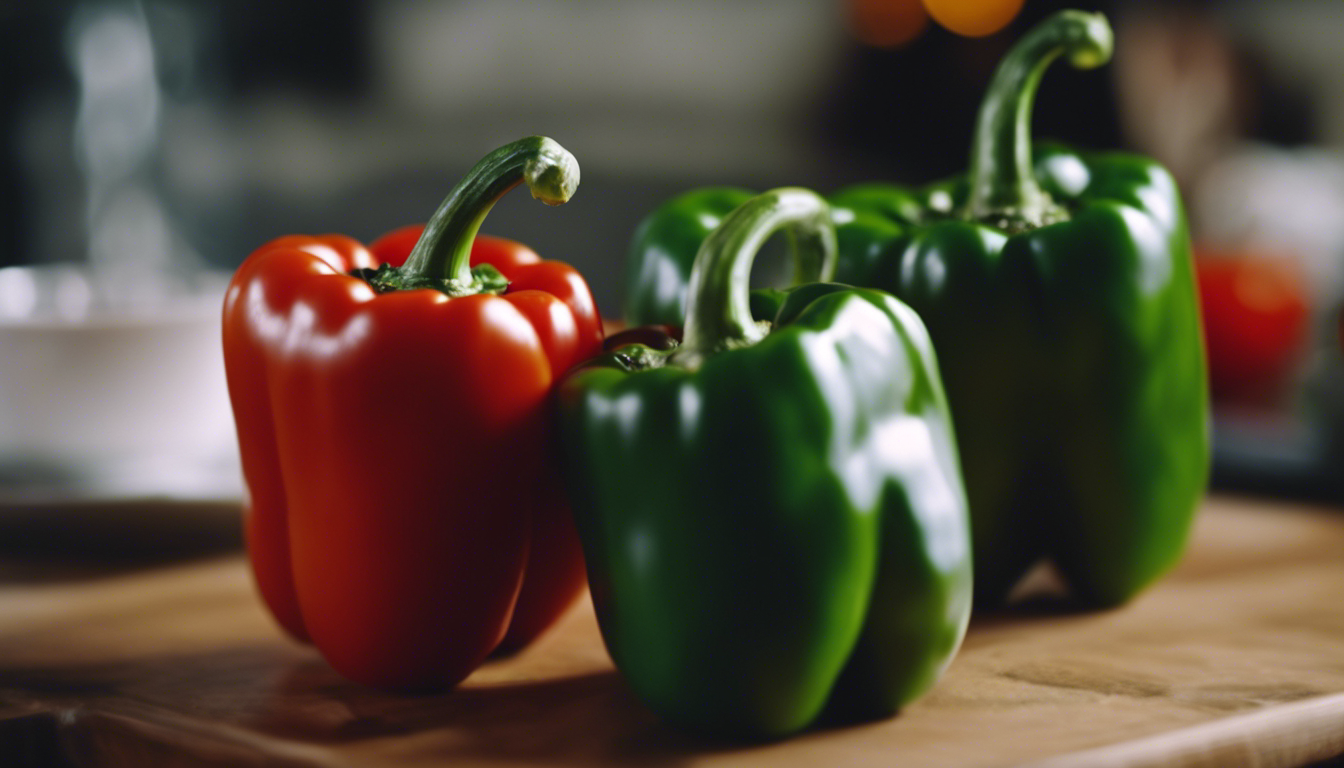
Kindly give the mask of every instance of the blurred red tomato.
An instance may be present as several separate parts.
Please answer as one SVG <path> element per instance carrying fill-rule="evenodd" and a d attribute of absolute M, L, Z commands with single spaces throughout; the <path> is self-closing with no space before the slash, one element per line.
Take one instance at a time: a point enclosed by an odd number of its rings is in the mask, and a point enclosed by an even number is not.
<path fill-rule="evenodd" d="M 1294 265 L 1286 259 L 1247 254 L 1213 252 L 1206 249 L 1196 249 L 1196 265 L 1208 358 L 1211 390 L 1215 400 L 1267 403 L 1280 396 L 1303 350 L 1309 327 L 1310 307 L 1304 282 Z"/>
<path fill-rule="evenodd" d="M 848 0 L 849 22 L 854 35 L 865 44 L 876 47 L 899 47 L 917 38 L 928 25 L 928 16 L 920 0 Z"/>

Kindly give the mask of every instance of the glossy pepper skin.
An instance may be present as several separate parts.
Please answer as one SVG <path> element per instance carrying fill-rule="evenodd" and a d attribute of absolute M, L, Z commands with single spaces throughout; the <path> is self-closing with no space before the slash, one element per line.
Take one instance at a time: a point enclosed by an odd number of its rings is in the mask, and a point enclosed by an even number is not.
<path fill-rule="evenodd" d="M 840 191 L 831 198 L 840 248 L 835 280 L 888 290 L 918 311 L 933 338 L 955 420 L 973 523 L 977 603 L 999 604 L 1035 562 L 1052 558 L 1082 602 L 1100 606 L 1125 602 L 1170 568 L 1180 556 L 1207 478 L 1209 461 L 1207 382 L 1186 220 L 1176 183 L 1156 162 L 1130 154 L 1081 152 L 1030 142 L 1031 105 L 1044 70 L 1061 54 L 1078 67 L 1099 66 L 1111 55 L 1111 29 L 1100 15 L 1064 10 L 1030 31 L 1003 60 L 980 110 L 969 174 L 918 190 L 877 183 Z"/>
<path fill-rule="evenodd" d="M 616 665 L 637 694 L 655 711 L 690 728 L 743 737 L 778 737 L 805 727 L 826 707 L 856 718 L 888 715 L 932 686 L 961 642 L 971 604 L 971 574 L 968 523 L 953 434 L 934 356 L 922 324 L 910 309 L 883 292 L 815 282 L 783 295 L 772 328 L 752 320 L 747 288 L 752 258 L 770 233 L 787 226 L 811 260 L 835 247 L 824 201 L 808 191 L 785 188 L 756 197 L 726 216 L 696 258 L 684 344 L 644 328 L 631 332 L 648 342 L 620 347 L 567 375 L 557 392 L 567 475 L 602 634 Z"/>
<path fill-rule="evenodd" d="M 262 597 L 280 624 L 294 637 L 312 642 L 336 670 L 361 684 L 398 689 L 442 688 L 462 680 L 494 649 L 522 647 L 558 617 L 583 589 L 582 555 L 549 443 L 546 406 L 558 374 L 601 349 L 600 321 L 588 286 L 570 266 L 543 260 L 519 243 L 475 235 L 491 204 L 522 180 L 547 204 L 564 203 L 577 185 L 577 167 L 569 153 L 549 139 L 535 137 L 504 146 L 482 160 L 454 190 L 418 238 L 416 228 L 396 231 L 368 248 L 345 236 L 288 236 L 262 246 L 237 271 L 226 296 L 224 318 L 225 361 L 249 497 L 245 528 L 250 561 Z"/>
<path fill-rule="evenodd" d="M 684 321 L 688 286 L 692 263 L 703 241 L 721 222 L 724 216 L 755 196 L 755 192 L 733 187 L 711 187 L 689 191 L 665 203 L 641 222 L 633 236 L 627 261 L 624 318 L 629 326 L 666 325 L 680 327 Z"/>

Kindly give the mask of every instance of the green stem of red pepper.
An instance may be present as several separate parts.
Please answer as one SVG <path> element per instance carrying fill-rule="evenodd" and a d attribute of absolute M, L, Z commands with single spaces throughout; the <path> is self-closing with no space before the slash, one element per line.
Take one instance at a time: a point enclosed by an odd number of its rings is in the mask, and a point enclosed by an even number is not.
<path fill-rule="evenodd" d="M 1031 131 L 1031 110 L 1043 73 L 1056 58 L 1064 54 L 1075 68 L 1088 69 L 1103 65 L 1111 58 L 1114 34 L 1103 15 L 1073 10 L 1059 12 L 1027 33 L 1008 53 L 998 67 L 981 106 L 972 145 L 970 194 L 965 217 L 1014 233 L 1067 219 L 1067 214 L 1037 183 L 1033 166 Z"/>
<path fill-rule="evenodd" d="M 508 283 L 498 271 L 489 265 L 470 266 L 472 246 L 482 223 L 496 202 L 520 183 L 526 183 L 533 197 L 553 207 L 567 202 L 578 187 L 580 174 L 576 159 L 555 141 L 546 137 L 534 136 L 516 141 L 494 150 L 475 165 L 447 196 L 426 225 L 423 233 L 400 269 L 387 267 L 368 279 L 380 291 L 433 287 L 453 297 L 482 293 L 502 293 Z"/>
<path fill-rule="evenodd" d="M 819 196 L 802 188 L 779 188 L 755 197 L 730 213 L 702 244 L 691 271 L 683 343 L 672 356 L 679 365 L 695 368 L 700 360 L 719 351 L 750 345 L 767 335 L 766 325 L 753 319 L 750 307 L 750 276 L 755 257 L 767 240 L 783 228 L 792 236 L 799 275 L 832 275 L 838 249 L 828 206 Z"/>

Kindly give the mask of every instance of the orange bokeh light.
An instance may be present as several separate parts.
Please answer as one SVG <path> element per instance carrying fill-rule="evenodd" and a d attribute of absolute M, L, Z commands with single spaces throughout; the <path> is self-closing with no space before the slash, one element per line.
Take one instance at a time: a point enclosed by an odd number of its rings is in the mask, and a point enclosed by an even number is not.
<path fill-rule="evenodd" d="M 1016 17 L 1023 4 L 1023 0 L 923 0 L 923 4 L 929 15 L 942 26 L 957 34 L 970 37 L 980 37 L 990 35 L 1002 29 Z"/>

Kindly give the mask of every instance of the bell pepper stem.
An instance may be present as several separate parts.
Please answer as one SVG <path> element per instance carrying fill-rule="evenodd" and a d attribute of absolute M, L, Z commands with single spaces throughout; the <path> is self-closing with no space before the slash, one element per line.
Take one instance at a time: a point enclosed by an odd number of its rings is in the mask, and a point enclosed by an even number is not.
<path fill-rule="evenodd" d="M 526 183 L 533 197 L 552 207 L 567 202 L 578 187 L 580 175 L 576 159 L 555 141 L 544 136 L 532 136 L 515 141 L 494 150 L 477 163 L 451 191 L 431 218 L 401 269 L 402 277 L 411 284 L 421 281 L 442 282 L 440 289 L 451 295 L 466 295 L 482 292 L 482 279 L 474 275 L 470 263 L 472 245 L 483 221 L 496 202 L 520 183 Z"/>
<path fill-rule="evenodd" d="M 970 193 L 965 217 L 1013 232 L 1043 226 L 1068 217 L 1038 185 L 1033 168 L 1031 117 L 1035 96 L 1045 71 L 1056 58 L 1064 54 L 1075 68 L 1084 69 L 1099 67 L 1109 61 L 1113 48 L 1113 33 L 1104 15 L 1067 9 L 1059 12 L 1032 28 L 1005 56 L 995 73 L 979 111 L 972 147 Z"/>
<path fill-rule="evenodd" d="M 750 345 L 767 335 L 767 324 L 753 319 L 749 301 L 751 269 L 756 256 L 767 240 L 781 229 L 787 230 L 794 242 L 799 275 L 814 281 L 833 274 L 837 253 L 837 242 L 829 207 L 824 200 L 809 190 L 787 187 L 768 191 L 748 201 L 727 215 L 703 243 L 696 256 L 690 277 L 687 308 L 682 344 L 672 356 L 679 365 L 695 368 L 705 357 L 720 351 Z"/>
<path fill-rule="evenodd" d="M 797 232 L 793 227 L 785 230 L 790 253 L 794 261 L 793 286 L 819 282 L 829 282 L 833 280 L 838 256 L 838 250 L 828 253 L 824 247 L 820 248 L 801 242 Z"/>

